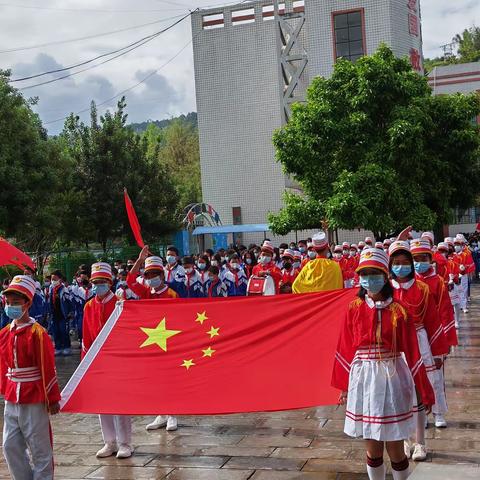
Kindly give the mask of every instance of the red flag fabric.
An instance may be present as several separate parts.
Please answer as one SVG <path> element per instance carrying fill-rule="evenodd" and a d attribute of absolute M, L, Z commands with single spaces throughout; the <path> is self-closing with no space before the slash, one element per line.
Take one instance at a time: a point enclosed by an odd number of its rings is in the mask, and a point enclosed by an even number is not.
<path fill-rule="evenodd" d="M 477 223 L 476 227 L 476 231 L 479 231 L 480 233 L 480 223 Z"/>
<path fill-rule="evenodd" d="M 31 267 L 32 269 L 36 269 L 35 263 L 33 261 L 30 257 L 4 239 L 0 237 L 0 266 L 10 265 L 14 265 L 20 268 L 27 266 Z"/>
<path fill-rule="evenodd" d="M 129 221 L 133 234 L 138 246 L 142 249 L 145 245 L 141 233 L 141 228 L 134 208 L 126 188 L 124 188 L 124 197 L 126 209 Z"/>
<path fill-rule="evenodd" d="M 119 304 L 63 391 L 61 404 L 63 412 L 146 415 L 151 414 L 217 414 L 295 409 L 337 403 L 339 392 L 330 386 L 334 356 L 344 312 L 355 294 L 353 289 L 312 294 L 217 299 L 205 298 L 180 300 L 176 299 L 129 301 Z"/>

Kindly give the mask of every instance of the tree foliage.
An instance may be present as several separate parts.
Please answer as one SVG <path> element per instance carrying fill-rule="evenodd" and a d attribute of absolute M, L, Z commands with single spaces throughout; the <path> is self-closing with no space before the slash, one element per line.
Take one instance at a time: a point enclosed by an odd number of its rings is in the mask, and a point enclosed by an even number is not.
<path fill-rule="evenodd" d="M 473 26 L 470 28 L 464 30 L 461 34 L 457 34 L 452 40 L 451 46 L 456 48 L 456 54 L 447 54 L 443 56 L 432 59 L 425 59 L 424 66 L 426 71 L 431 71 L 434 67 L 451 64 L 476 62 L 480 60 L 480 27 Z"/>
<path fill-rule="evenodd" d="M 71 158 L 74 165 L 74 187 L 78 195 L 76 205 L 72 205 L 71 214 L 75 220 L 69 233 L 80 235 L 83 242 L 100 241 L 105 251 L 108 240 L 131 234 L 123 200 L 123 188 L 126 187 L 137 211 L 146 239 L 167 233 L 175 229 L 175 213 L 177 201 L 174 187 L 163 165 L 158 162 L 155 149 L 149 151 L 147 139 L 139 136 L 126 126 L 125 99 L 123 98 L 117 103 L 117 109 L 114 113 L 108 112 L 99 118 L 94 103 L 92 102 L 90 126 L 86 125 L 72 114 L 67 121 L 61 137 L 66 147 L 64 153 Z M 78 230 L 80 224 L 82 229 Z"/>
<path fill-rule="evenodd" d="M 455 95 L 434 97 L 426 79 L 414 72 L 406 59 L 397 59 L 388 47 L 382 45 L 374 55 L 359 59 L 355 64 L 342 59 L 336 64 L 331 78 L 315 78 L 308 90 L 306 103 L 294 105 L 292 116 L 287 125 L 274 134 L 277 159 L 302 187 L 306 197 L 302 202 L 315 206 L 315 215 L 321 214 L 331 228 L 364 228 L 380 235 L 410 224 L 419 229 L 432 228 L 435 223 L 448 223 L 452 208 L 472 206 L 480 187 L 477 181 L 480 175 L 479 154 L 480 137 L 472 119 L 480 113 L 480 101 L 477 95 Z M 298 218 L 298 207 L 300 200 L 291 195 L 286 197 L 286 209 L 270 218 L 275 230 L 278 224 L 282 232 L 299 228 L 298 222 L 284 222 Z"/>

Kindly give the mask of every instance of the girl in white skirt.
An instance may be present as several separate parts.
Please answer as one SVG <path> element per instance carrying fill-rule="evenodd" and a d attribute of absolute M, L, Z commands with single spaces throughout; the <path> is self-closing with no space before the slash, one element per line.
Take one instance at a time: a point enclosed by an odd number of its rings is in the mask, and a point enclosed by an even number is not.
<path fill-rule="evenodd" d="M 394 289 L 393 298 L 406 309 L 409 319 L 415 326 L 419 347 L 429 380 L 435 392 L 437 392 L 436 402 L 442 409 L 446 411 L 445 397 L 441 378 L 438 372 L 442 365 L 441 357 L 450 353 L 445 337 L 442 321 L 438 314 L 435 299 L 427 284 L 415 278 L 414 262 L 408 241 L 395 241 L 390 247 L 389 251 L 390 257 L 389 261 L 391 276 L 391 283 Z M 428 457 L 425 442 L 425 433 L 427 413 L 419 398 L 415 442 L 412 457 L 414 461 L 424 461 Z M 409 457 L 412 449 L 407 442 L 404 448 Z"/>
<path fill-rule="evenodd" d="M 414 384 L 418 385 L 424 402 L 429 405 L 434 404 L 434 396 L 417 343 L 415 327 L 408 319 L 405 309 L 392 299 L 392 288 L 388 281 L 388 255 L 381 249 L 372 248 L 363 250 L 357 270 L 360 281 L 359 297 L 350 304 L 343 323 L 336 354 L 331 385 L 342 390 L 339 403 L 346 406 L 345 433 L 352 437 L 362 437 L 366 440 L 367 462 L 367 472 L 371 480 L 384 480 L 386 470 L 383 460 L 384 447 L 389 455 L 395 480 L 406 479 L 409 475 L 409 463 L 404 451 L 404 441 L 415 429 L 415 412 L 416 398 Z"/>

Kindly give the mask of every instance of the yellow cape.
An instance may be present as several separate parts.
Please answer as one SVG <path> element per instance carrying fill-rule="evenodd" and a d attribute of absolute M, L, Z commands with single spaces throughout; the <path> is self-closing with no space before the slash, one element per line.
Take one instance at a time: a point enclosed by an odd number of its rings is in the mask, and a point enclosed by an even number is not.
<path fill-rule="evenodd" d="M 335 289 L 343 289 L 343 278 L 341 268 L 337 262 L 324 258 L 317 258 L 317 259 L 309 261 L 303 268 L 294 282 L 292 287 L 293 293 L 304 293 L 335 290 Z"/>

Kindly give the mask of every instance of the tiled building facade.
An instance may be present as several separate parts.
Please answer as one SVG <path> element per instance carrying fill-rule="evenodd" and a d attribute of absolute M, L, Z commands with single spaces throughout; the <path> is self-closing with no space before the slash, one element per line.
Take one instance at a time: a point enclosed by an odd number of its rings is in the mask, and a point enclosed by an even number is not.
<path fill-rule="evenodd" d="M 274 131 L 282 125 L 282 96 L 284 85 L 279 65 L 277 24 L 274 18 L 273 0 L 259 0 L 232 6 L 198 11 L 192 15 L 192 26 L 197 106 L 199 127 L 203 200 L 217 209 L 224 224 L 241 223 L 266 223 L 268 212 L 280 211 L 284 191 L 292 186 L 275 159 L 275 154 L 271 139 Z M 278 13 L 303 12 L 306 19 L 299 37 L 309 59 L 301 77 L 305 86 L 317 75 L 330 76 L 337 57 L 343 56 L 355 60 L 362 55 L 374 53 L 382 42 L 390 46 L 396 55 L 409 57 L 414 66 L 421 71 L 422 45 L 419 0 L 307 0 L 303 1 L 281 0 Z M 341 240 L 357 241 L 365 236 L 365 232 L 342 232 Z M 256 236 L 246 236 L 245 241 L 260 241 Z"/>

